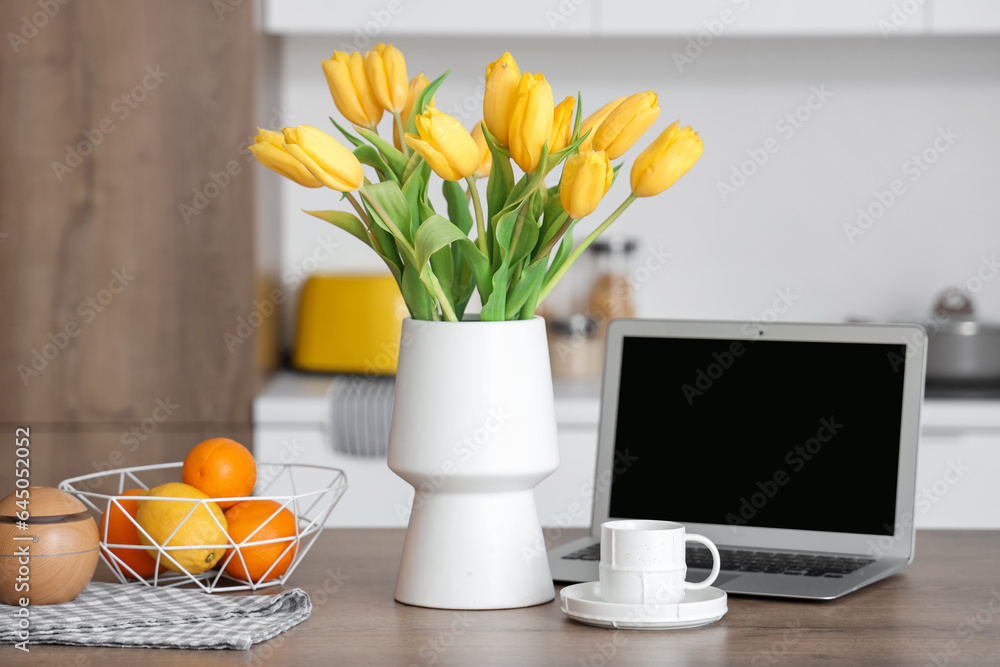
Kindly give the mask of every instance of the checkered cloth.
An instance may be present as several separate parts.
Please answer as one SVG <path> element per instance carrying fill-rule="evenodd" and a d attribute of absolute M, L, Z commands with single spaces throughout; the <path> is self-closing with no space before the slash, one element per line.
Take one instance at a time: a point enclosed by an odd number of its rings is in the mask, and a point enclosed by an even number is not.
<path fill-rule="evenodd" d="M 51 644 L 143 648 L 218 649 L 248 650 L 253 644 L 267 640 L 309 618 L 312 606 L 308 593 L 297 588 L 274 595 L 234 596 L 204 593 L 200 591 L 93 582 L 75 600 L 60 605 L 30 606 L 30 644 Z M 17 636 L 17 617 L 10 613 L 0 613 L 0 644 L 11 644 L 21 641 Z M 0 603 L 0 612 L 10 608 Z"/>

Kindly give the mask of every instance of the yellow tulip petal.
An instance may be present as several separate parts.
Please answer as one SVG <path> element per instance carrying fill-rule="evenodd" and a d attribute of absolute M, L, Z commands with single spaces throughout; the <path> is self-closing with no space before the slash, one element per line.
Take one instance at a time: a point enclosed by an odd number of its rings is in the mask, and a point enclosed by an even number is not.
<path fill-rule="evenodd" d="M 553 117 L 552 113 L 553 97 L 551 86 L 540 73 L 535 75 L 524 73 L 518 84 L 514 109 L 511 118 L 508 136 L 508 144 L 512 158 L 525 173 L 532 173 L 537 169 L 541 156 L 542 148 L 551 135 Z"/>
<path fill-rule="evenodd" d="M 606 104 L 583 120 L 581 127 L 580 134 L 585 137 L 579 148 L 581 152 L 592 148 L 595 133 L 597 128 L 626 98 L 623 96 Z"/>
<path fill-rule="evenodd" d="M 492 155 L 485 138 L 482 128 L 482 122 L 475 125 L 471 133 L 479 151 L 480 159 L 480 163 L 475 173 L 477 177 L 484 178 L 490 175 L 492 163 Z"/>
<path fill-rule="evenodd" d="M 563 149 L 568 145 L 572 137 L 573 125 L 573 112 L 575 105 L 576 99 L 568 95 L 560 104 L 556 106 L 553 112 L 552 134 L 549 139 L 549 150 L 550 154 Z"/>
<path fill-rule="evenodd" d="M 675 122 L 669 127 L 640 154 L 633 165 L 630 178 L 633 192 L 636 196 L 645 197 L 657 195 L 671 186 L 697 162 L 703 151 L 703 142 L 691 127 L 678 128 L 679 123 Z"/>
<path fill-rule="evenodd" d="M 371 87 L 374 96 L 382 108 L 391 112 L 401 111 L 406 103 L 408 88 L 405 60 L 401 52 L 391 44 L 377 44 L 372 50 L 365 54 L 364 60 L 365 68 Z"/>
<path fill-rule="evenodd" d="M 275 146 L 280 147 L 283 142 L 283 136 L 281 132 L 273 131 L 258 127 L 258 135 L 254 137 L 255 144 L 264 142 L 269 143 Z"/>
<path fill-rule="evenodd" d="M 275 145 L 269 141 L 262 141 L 248 146 L 250 150 L 260 163 L 279 174 L 303 186 L 313 188 L 320 187 L 324 184 L 310 173 L 308 169 L 279 145 Z"/>
<path fill-rule="evenodd" d="M 448 181 L 456 181 L 460 180 L 464 177 L 454 169 L 448 162 L 444 155 L 438 151 L 427 142 L 422 140 L 417 136 L 407 132 L 404 137 L 408 146 L 419 154 L 430 166 L 433 171 L 441 178 Z"/>
<path fill-rule="evenodd" d="M 487 129 L 493 134 L 499 144 L 503 146 L 508 146 L 508 135 L 510 123 L 516 100 L 516 91 L 521 75 L 518 65 L 510 53 L 506 52 L 498 59 L 486 67 L 486 79 L 483 103 L 483 114 Z"/>
<path fill-rule="evenodd" d="M 592 151 L 588 150 L 571 156 L 565 163 L 560 184 L 560 201 L 567 214 L 576 219 L 587 216 L 594 211 L 609 188 L 613 177 L 613 169 L 607 156 L 603 151 Z"/>
<path fill-rule="evenodd" d="M 661 108 L 657 107 L 640 111 L 629 121 L 608 146 L 604 148 L 610 159 L 616 159 L 628 151 L 655 122 L 660 114 Z"/>
<path fill-rule="evenodd" d="M 382 116 L 383 110 L 372 92 L 361 54 L 357 52 L 349 54 L 337 50 L 330 60 L 322 60 L 322 66 L 334 101 L 339 111 L 353 124 L 370 128 L 377 125 Z"/>
<path fill-rule="evenodd" d="M 335 175 L 325 171 L 308 155 L 298 145 L 292 144 L 286 144 L 284 147 L 286 151 L 302 164 L 311 174 L 325 186 L 338 191 L 344 192 L 356 189 L 353 185 L 342 181 Z"/>
<path fill-rule="evenodd" d="M 658 96 L 651 91 L 630 96 L 616 107 L 598 127 L 594 135 L 593 148 L 599 150 L 605 150 L 611 159 L 619 157 L 630 148 L 655 121 L 659 114 Z"/>
<path fill-rule="evenodd" d="M 344 184 L 351 185 L 350 190 L 358 189 L 363 182 L 363 171 L 360 163 L 352 152 L 329 135 L 314 127 L 307 125 L 297 127 L 297 144 L 325 171 L 333 175 Z"/>

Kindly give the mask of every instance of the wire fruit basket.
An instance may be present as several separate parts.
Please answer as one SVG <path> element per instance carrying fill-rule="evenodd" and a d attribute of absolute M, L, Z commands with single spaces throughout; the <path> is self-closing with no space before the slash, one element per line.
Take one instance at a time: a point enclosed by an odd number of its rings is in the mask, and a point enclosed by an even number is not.
<path fill-rule="evenodd" d="M 183 462 L 107 470 L 64 480 L 58 486 L 81 500 L 96 516 L 100 537 L 101 557 L 120 582 L 163 587 L 194 585 L 209 593 L 248 590 L 284 585 L 321 533 L 327 518 L 347 488 L 347 478 L 342 470 L 319 465 L 272 463 L 258 463 L 258 483 L 253 496 L 203 499 L 125 495 L 126 489 L 136 488 L 147 491 L 165 482 L 179 480 Z M 257 529 L 238 542 L 232 537 L 216 515 L 218 502 L 270 501 L 279 506 Z M 139 502 L 176 503 L 173 508 L 182 507 L 182 518 L 166 539 L 156 540 L 141 526 L 126 504 Z M 127 542 L 110 539 L 109 517 L 114 511 L 131 523 L 146 543 Z M 294 520 L 294 534 L 260 540 L 256 533 L 287 509 Z M 193 573 L 180 562 L 196 550 L 225 550 L 211 569 Z M 197 520 L 200 529 L 226 538 L 214 544 L 171 544 L 171 540 L 185 528 L 194 529 Z M 140 550 L 156 558 L 150 574 L 143 574 L 127 561 L 132 552 Z M 270 555 L 265 571 L 253 576 L 248 565 L 251 555 Z M 290 555 L 291 559 L 284 571 L 272 577 Z"/>

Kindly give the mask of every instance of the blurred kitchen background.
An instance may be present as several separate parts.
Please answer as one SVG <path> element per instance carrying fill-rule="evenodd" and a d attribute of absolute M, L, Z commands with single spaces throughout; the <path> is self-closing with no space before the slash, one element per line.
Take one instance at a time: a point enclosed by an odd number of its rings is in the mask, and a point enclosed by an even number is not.
<path fill-rule="evenodd" d="M 611 247 L 576 266 L 548 312 L 575 353 L 591 348 L 593 325 L 580 323 L 598 276 L 610 267 L 628 283 L 631 312 L 643 317 L 781 321 L 907 320 L 935 326 L 933 307 L 944 290 L 957 286 L 974 302 L 974 314 L 953 311 L 944 319 L 1000 323 L 1000 200 L 995 186 L 1000 135 L 1000 4 L 986 0 L 855 0 L 801 3 L 788 0 L 567 0 L 476 3 L 459 0 L 256 0 L 117 2 L 113 0 L 15 0 L 0 4 L 0 120 L 9 132 L 0 172 L 0 419 L 7 430 L 31 426 L 35 460 L 32 481 L 45 484 L 99 469 L 177 460 L 201 438 L 222 434 L 254 446 L 257 457 L 344 466 L 352 485 L 332 519 L 348 525 L 405 525 L 409 488 L 387 470 L 378 443 L 349 442 L 361 422 L 377 424 L 391 407 L 391 381 L 362 383 L 286 369 L 296 344 L 299 295 L 310 273 L 380 273 L 377 257 L 348 235 L 301 212 L 340 206 L 333 191 L 304 189 L 257 165 L 245 148 L 256 129 L 311 124 L 336 134 L 327 117 L 338 117 L 319 64 L 335 50 L 360 51 L 390 40 L 405 53 L 409 75 L 450 73 L 435 103 L 471 129 L 480 120 L 485 66 L 509 49 L 524 71 L 544 72 L 558 100 L 582 90 L 585 115 L 617 97 L 653 88 L 663 109 L 655 133 L 677 118 L 698 130 L 707 148 L 699 163 L 664 196 L 640 201 L 610 230 Z M 919 478 L 931 496 L 918 526 L 999 527 L 1000 377 L 998 351 L 971 362 L 988 376 L 943 383 L 927 401 Z M 588 525 L 589 505 L 579 486 L 593 475 L 597 403 L 594 367 L 572 361 L 556 391 L 563 467 L 538 490 L 543 525 Z M 596 226 L 629 192 L 622 177 L 590 220 Z M 959 485 L 944 485 L 944 472 L 957 461 L 972 468 Z M 12 455 L 1 455 L 0 481 L 13 482 Z M 622 159 L 627 166 L 648 142 L 642 140 Z M 355 415 L 347 428 L 335 415 Z"/>

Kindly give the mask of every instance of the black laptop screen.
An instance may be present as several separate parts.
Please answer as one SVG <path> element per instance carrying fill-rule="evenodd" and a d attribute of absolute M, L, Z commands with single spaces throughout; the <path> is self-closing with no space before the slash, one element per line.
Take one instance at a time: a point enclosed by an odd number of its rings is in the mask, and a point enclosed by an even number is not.
<path fill-rule="evenodd" d="M 893 535 L 902 407 L 905 345 L 883 344 L 624 337 L 615 444 L 616 453 L 610 503 L 610 516 L 715 524 L 882 535 Z"/>

